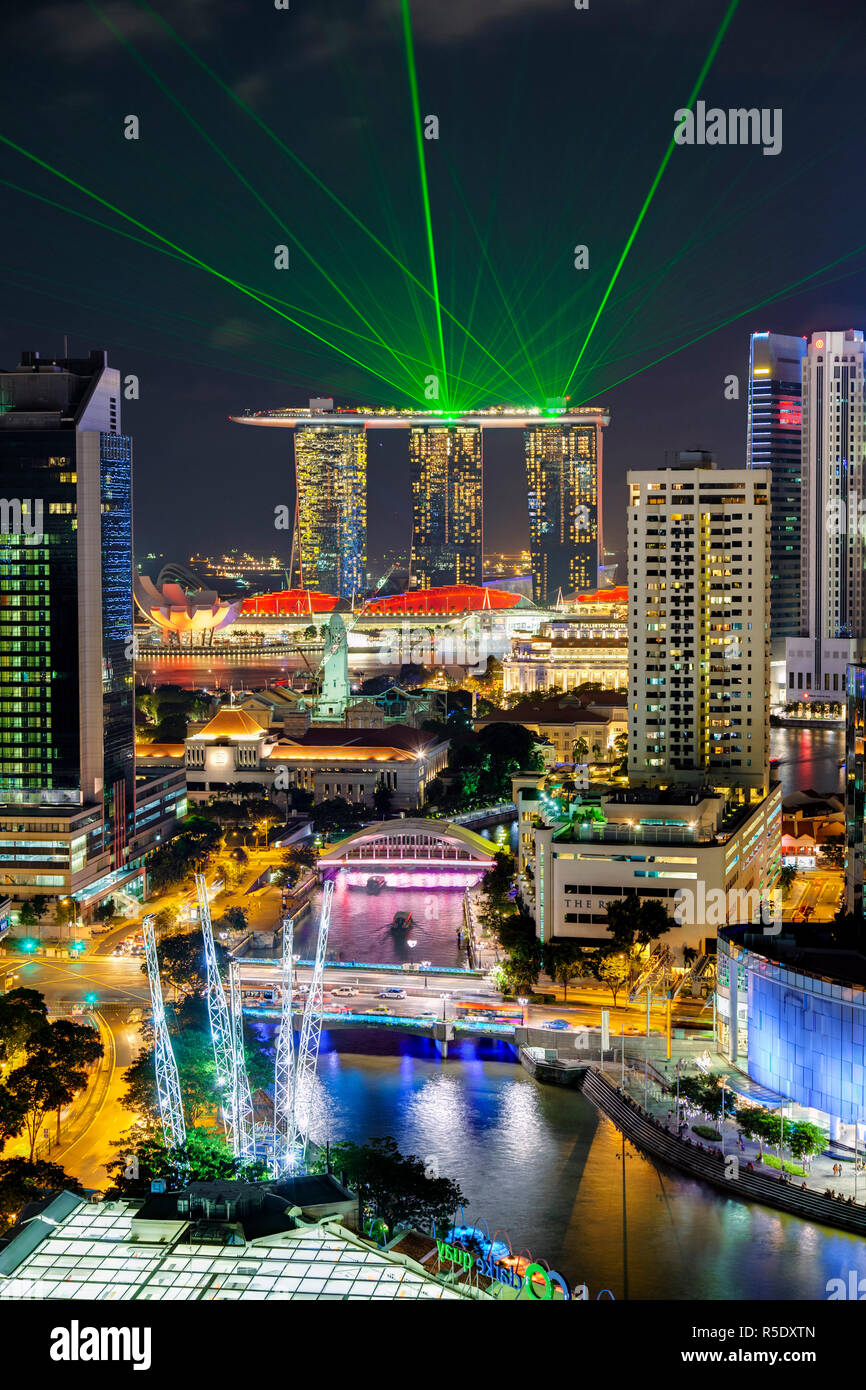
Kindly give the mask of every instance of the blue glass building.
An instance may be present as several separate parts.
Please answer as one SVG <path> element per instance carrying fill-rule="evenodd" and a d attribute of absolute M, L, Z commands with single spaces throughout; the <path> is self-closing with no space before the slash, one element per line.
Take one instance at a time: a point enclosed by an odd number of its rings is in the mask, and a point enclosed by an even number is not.
<path fill-rule="evenodd" d="M 756 933 L 752 926 L 721 928 L 718 935 L 717 984 L 717 1039 L 721 1052 L 760 1085 L 801 1106 L 821 1113 L 829 1122 L 832 1137 L 853 1143 L 853 1125 L 866 1125 L 866 959 L 857 952 L 805 946 L 788 938 Z"/>

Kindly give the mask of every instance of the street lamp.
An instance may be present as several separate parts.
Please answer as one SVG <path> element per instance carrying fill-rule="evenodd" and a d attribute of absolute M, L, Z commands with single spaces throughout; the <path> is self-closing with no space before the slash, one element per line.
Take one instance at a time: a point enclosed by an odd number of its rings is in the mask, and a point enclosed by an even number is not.
<path fill-rule="evenodd" d="M 526 1026 L 527 1022 L 526 1015 L 526 1008 L 529 1002 L 529 998 L 525 995 L 518 996 L 517 1001 L 521 1007 L 523 1015 L 522 1020 L 523 1025 Z"/>
<path fill-rule="evenodd" d="M 443 1021 L 446 1021 L 447 1011 L 447 1002 L 451 996 L 449 992 L 444 992 L 441 997 L 443 1004 Z"/>

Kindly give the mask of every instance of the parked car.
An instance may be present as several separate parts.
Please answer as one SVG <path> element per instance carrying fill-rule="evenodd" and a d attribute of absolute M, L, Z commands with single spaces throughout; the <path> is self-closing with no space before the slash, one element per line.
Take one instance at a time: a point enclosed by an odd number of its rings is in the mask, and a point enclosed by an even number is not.
<path fill-rule="evenodd" d="M 543 1029 L 560 1031 L 569 1029 L 571 1025 L 568 1020 L 562 1019 L 545 1020 L 540 1025 Z"/>
<path fill-rule="evenodd" d="M 398 987 L 388 987 L 378 993 L 378 998 L 385 999 L 404 999 L 407 997 L 405 989 Z"/>

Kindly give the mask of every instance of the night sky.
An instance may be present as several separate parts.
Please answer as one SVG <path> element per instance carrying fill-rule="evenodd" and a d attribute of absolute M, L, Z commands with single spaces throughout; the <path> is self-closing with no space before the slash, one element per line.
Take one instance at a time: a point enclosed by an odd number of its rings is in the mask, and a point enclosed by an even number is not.
<path fill-rule="evenodd" d="M 748 333 L 866 327 L 866 187 L 861 174 L 866 5 L 856 0 L 739 0 L 698 94 L 710 107 L 782 108 L 783 151 L 766 157 L 759 146 L 675 148 L 595 327 L 594 318 L 673 135 L 675 111 L 686 104 L 729 8 L 728 0 L 594 0 L 581 12 L 568 0 L 411 0 L 410 25 L 420 116 L 437 115 L 440 139 L 422 142 L 440 309 L 434 297 L 404 17 L 398 0 L 293 0 L 287 12 L 267 0 L 108 0 L 100 5 L 66 0 L 18 7 L 4 18 L 4 55 L 0 365 L 11 367 L 24 347 L 50 355 L 107 347 L 112 364 L 141 378 L 141 400 L 123 405 L 123 428 L 135 437 L 136 548 L 185 555 L 237 545 L 271 553 L 288 539 L 272 529 L 274 506 L 292 499 L 291 434 L 230 426 L 228 415 L 333 394 L 342 403 L 421 405 L 424 376 L 439 371 L 454 406 L 541 401 L 568 388 L 573 403 L 603 402 L 613 414 L 605 439 L 605 540 L 622 544 L 625 470 L 663 463 L 670 450 L 707 447 L 728 467 L 743 463 Z M 527 542 L 520 433 L 486 435 L 486 547 L 514 549 Z M 406 435 L 370 436 L 370 553 L 409 542 Z M 724 377 L 740 375 L 740 401 L 724 400 Z M 290 269 L 274 269 L 275 245 L 290 245 Z M 589 270 L 574 270 L 574 246 L 589 246 Z M 140 139 L 123 138 L 127 115 L 139 116 Z"/>

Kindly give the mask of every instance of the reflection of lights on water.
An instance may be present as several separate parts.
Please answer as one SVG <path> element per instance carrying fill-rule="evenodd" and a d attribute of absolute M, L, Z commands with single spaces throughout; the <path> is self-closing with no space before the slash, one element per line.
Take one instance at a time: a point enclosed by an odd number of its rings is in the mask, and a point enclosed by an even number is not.
<path fill-rule="evenodd" d="M 512 1082 L 504 1087 L 499 1097 L 500 1105 L 497 1120 L 497 1132 L 510 1148 L 529 1155 L 537 1152 L 543 1140 L 543 1123 L 539 1113 L 538 1094 L 535 1088 L 518 1082 Z"/>

